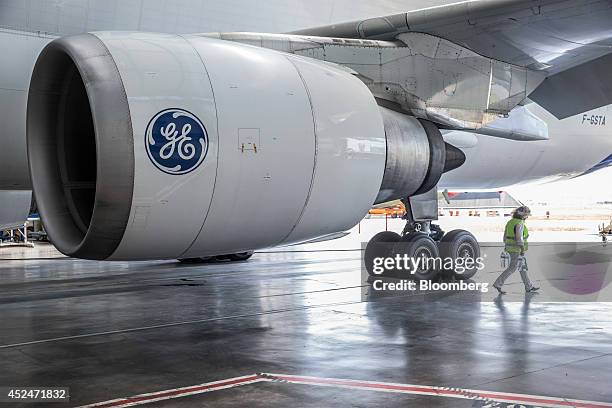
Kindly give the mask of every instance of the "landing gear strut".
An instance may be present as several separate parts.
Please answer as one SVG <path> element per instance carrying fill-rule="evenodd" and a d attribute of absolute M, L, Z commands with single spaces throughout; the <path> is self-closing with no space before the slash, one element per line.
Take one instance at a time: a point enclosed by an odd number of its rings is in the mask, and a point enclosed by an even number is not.
<path fill-rule="evenodd" d="M 424 194 L 402 200 L 406 208 L 406 225 L 401 235 L 391 232 L 382 232 L 373 237 L 366 247 L 364 257 L 365 266 L 370 275 L 378 275 L 374 272 L 373 263 L 375 258 L 395 257 L 397 255 L 414 259 L 433 259 L 424 265 L 431 267 L 421 267 L 412 272 L 412 278 L 419 280 L 432 280 L 444 274 L 451 278 L 468 279 L 474 276 L 478 269 L 476 261 L 480 256 L 480 247 L 474 236 L 466 230 L 455 230 L 445 234 L 441 228 L 431 222 L 438 219 L 438 210 L 437 187 Z"/>

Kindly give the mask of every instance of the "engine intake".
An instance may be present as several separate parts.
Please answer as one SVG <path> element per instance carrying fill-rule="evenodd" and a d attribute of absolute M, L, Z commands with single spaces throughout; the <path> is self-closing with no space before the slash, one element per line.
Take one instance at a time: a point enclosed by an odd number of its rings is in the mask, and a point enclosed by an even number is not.
<path fill-rule="evenodd" d="M 39 210 L 44 217 L 45 226 L 56 247 L 65 254 L 82 258 L 107 259 L 120 243 L 127 225 L 131 209 L 135 167 L 133 130 L 128 102 L 121 77 L 113 59 L 105 45 L 93 35 L 82 35 L 53 41 L 43 50 L 34 69 L 29 93 L 27 119 L 28 156 L 34 191 Z"/>

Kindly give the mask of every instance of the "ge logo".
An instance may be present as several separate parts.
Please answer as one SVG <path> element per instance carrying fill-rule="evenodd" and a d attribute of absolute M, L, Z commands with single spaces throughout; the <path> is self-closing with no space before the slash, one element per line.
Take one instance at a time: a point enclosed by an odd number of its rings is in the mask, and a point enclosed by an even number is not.
<path fill-rule="evenodd" d="M 208 151 L 208 137 L 205 127 L 197 117 L 188 111 L 180 109 L 167 109 L 156 114 L 150 121 L 146 129 L 145 142 L 147 153 L 151 161 L 160 170 L 171 175 L 182 175 L 194 171 L 204 160 Z"/>

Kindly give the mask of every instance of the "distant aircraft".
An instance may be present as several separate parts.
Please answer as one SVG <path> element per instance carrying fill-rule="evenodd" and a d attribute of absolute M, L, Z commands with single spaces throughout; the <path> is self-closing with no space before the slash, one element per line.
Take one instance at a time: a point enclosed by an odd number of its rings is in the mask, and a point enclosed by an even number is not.
<path fill-rule="evenodd" d="M 612 236 L 612 219 L 611 219 L 609 224 L 608 225 L 602 224 L 599 228 L 599 235 L 605 243 L 609 239 L 607 238 Z"/>
<path fill-rule="evenodd" d="M 255 249 L 316 239 L 350 229 L 376 204 L 401 199 L 410 211 L 405 236 L 382 232 L 369 243 L 365 258 L 381 253 L 382 243 L 396 243 L 398 251 L 440 253 L 455 257 L 479 253 L 474 236 L 462 230 L 447 233 L 437 245 L 437 189 L 471 190 L 496 189 L 528 181 L 570 178 L 603 166 L 612 151 L 611 123 L 612 9 L 610 0 L 552 0 L 470 1 L 394 14 L 387 8 L 402 2 L 387 2 L 382 7 L 365 0 L 351 1 L 351 9 L 390 15 L 336 24 L 322 4 L 293 0 L 281 14 L 277 3 L 241 8 L 232 3 L 187 2 L 176 8 L 160 9 L 157 2 L 140 3 L 93 1 L 57 2 L 4 0 L 0 8 L 0 50 L 3 56 L 0 80 L 1 191 L 34 190 L 37 205 L 51 240 L 66 255 L 97 260 L 188 259 L 230 254 L 244 260 Z M 223 21 L 226 28 L 248 23 L 272 31 L 295 16 L 295 29 L 303 21 L 330 25 L 279 34 L 244 32 L 210 33 L 203 21 Z M 0 191 L 0 212 L 7 209 Z"/>
<path fill-rule="evenodd" d="M 7 190 L 5 191 L 0 191 L 0 231 L 18 228 L 23 228 L 31 209 L 32 199 L 32 190 Z"/>

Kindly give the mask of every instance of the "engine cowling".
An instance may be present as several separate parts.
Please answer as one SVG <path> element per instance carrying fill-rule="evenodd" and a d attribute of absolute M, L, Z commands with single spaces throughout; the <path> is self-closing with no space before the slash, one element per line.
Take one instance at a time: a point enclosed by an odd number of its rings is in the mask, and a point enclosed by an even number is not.
<path fill-rule="evenodd" d="M 350 228 L 363 217 L 377 197 L 385 166 L 385 137 L 383 121 L 376 101 L 363 83 L 340 67 L 270 50 L 205 38 L 143 33 L 97 33 L 67 37 L 53 41 L 42 52 L 34 68 L 29 95 L 27 125 L 29 163 L 36 199 L 51 240 L 63 253 L 75 257 L 112 260 L 167 259 L 232 253 L 305 240 Z"/>
<path fill-rule="evenodd" d="M 306 240 L 352 228 L 366 214 L 371 205 L 429 191 L 452 165 L 453 147 L 445 144 L 437 126 L 378 106 L 367 86 L 342 67 L 271 50 L 196 36 L 111 32 L 72 36 L 53 41 L 41 52 L 33 72 L 28 99 L 27 140 L 31 178 L 38 207 L 51 240 L 63 254 L 80 258 L 118 260 L 190 258 L 240 252 Z"/>

